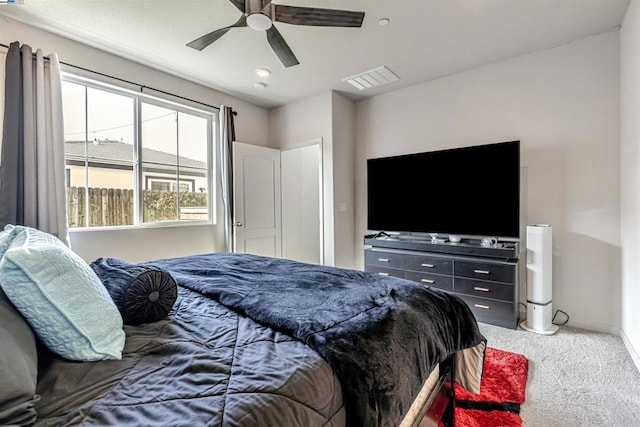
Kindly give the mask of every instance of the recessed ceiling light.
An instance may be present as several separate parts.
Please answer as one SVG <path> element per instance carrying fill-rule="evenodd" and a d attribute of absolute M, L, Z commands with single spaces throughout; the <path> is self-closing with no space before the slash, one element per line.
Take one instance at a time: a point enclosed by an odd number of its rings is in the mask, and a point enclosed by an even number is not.
<path fill-rule="evenodd" d="M 381 26 L 386 26 L 390 23 L 390 19 L 388 18 L 382 18 L 378 20 L 378 25 Z"/>
<path fill-rule="evenodd" d="M 269 69 L 265 68 L 259 68 L 255 69 L 255 71 L 256 74 L 261 77 L 268 77 L 271 73 L 271 71 Z"/>
<path fill-rule="evenodd" d="M 258 89 L 263 89 L 267 87 L 267 84 L 264 82 L 256 82 L 255 84 L 254 82 L 254 87 Z"/>

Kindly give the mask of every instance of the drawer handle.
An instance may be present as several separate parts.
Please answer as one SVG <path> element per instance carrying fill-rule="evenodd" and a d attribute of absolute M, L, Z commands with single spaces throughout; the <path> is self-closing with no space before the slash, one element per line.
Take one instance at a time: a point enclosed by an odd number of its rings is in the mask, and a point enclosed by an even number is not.
<path fill-rule="evenodd" d="M 389 259 L 383 258 L 378 258 L 378 261 L 381 262 L 389 262 Z"/>
<path fill-rule="evenodd" d="M 388 276 L 389 274 L 390 273 L 379 272 L 378 275 L 384 276 Z"/>
<path fill-rule="evenodd" d="M 490 309 L 490 307 L 486 305 L 479 304 L 475 304 L 473 305 L 477 308 L 486 309 Z"/>
<path fill-rule="evenodd" d="M 474 270 L 473 269 L 474 273 L 483 274 L 490 274 L 490 271 L 486 270 L 476 270 L 478 269 Z"/>
<path fill-rule="evenodd" d="M 433 264 L 423 263 L 420 265 L 423 267 L 433 268 L 434 266 Z"/>
<path fill-rule="evenodd" d="M 421 279 L 421 282 L 432 284 L 436 281 L 433 280 L 427 279 Z"/>
<path fill-rule="evenodd" d="M 477 291 L 485 292 L 489 292 L 490 290 L 488 288 L 480 287 L 474 287 L 473 289 Z"/>

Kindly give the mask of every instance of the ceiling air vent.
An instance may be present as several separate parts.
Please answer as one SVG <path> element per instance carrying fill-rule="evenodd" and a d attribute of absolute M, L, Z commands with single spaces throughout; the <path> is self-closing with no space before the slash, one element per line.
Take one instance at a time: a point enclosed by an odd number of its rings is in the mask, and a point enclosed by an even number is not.
<path fill-rule="evenodd" d="M 385 66 L 383 66 L 355 75 L 342 79 L 341 80 L 352 85 L 358 89 L 363 90 L 372 88 L 387 84 L 399 80 L 399 78 L 395 73 Z"/>

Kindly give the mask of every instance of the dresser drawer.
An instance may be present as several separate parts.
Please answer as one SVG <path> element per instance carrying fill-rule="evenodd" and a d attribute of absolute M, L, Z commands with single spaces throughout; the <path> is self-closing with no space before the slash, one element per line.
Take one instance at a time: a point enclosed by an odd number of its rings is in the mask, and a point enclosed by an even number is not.
<path fill-rule="evenodd" d="M 405 259 L 407 255 L 390 252 L 376 251 L 369 250 L 365 252 L 365 265 L 370 266 L 376 266 L 389 268 L 393 268 L 404 269 L 406 265 Z"/>
<path fill-rule="evenodd" d="M 453 271 L 453 264 L 452 260 L 430 257 L 408 255 L 406 258 L 406 268 L 410 270 L 428 273 L 442 274 L 451 275 Z"/>
<path fill-rule="evenodd" d="M 375 266 L 365 265 L 365 271 L 375 273 L 384 276 L 391 276 L 401 278 L 405 278 L 405 272 L 402 270 Z"/>
<path fill-rule="evenodd" d="M 460 298 L 464 300 L 471 309 L 476 318 L 477 321 L 505 327 L 513 329 L 517 329 L 517 323 L 518 319 L 514 311 L 514 304 L 506 302 L 498 301 L 489 299 L 479 298 L 461 294 L 457 294 Z"/>
<path fill-rule="evenodd" d="M 454 280 L 454 284 L 453 288 L 454 292 L 479 297 L 497 299 L 512 302 L 514 299 L 514 285 L 497 283 L 470 279 L 456 277 Z"/>
<path fill-rule="evenodd" d="M 483 262 L 465 261 L 456 260 L 454 266 L 454 275 L 457 277 L 464 277 L 468 278 L 493 281 L 507 283 L 515 283 L 516 273 L 516 266 L 507 264 L 496 264 Z"/>
<path fill-rule="evenodd" d="M 446 276 L 434 274 L 423 273 L 412 271 L 405 271 L 405 278 L 428 286 L 441 289 L 449 292 L 453 292 L 453 281 L 451 276 Z"/>

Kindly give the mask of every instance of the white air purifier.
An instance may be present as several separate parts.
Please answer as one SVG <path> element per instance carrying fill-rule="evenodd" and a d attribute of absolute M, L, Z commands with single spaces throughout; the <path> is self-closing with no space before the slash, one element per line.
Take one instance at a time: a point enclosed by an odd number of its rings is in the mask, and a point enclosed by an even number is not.
<path fill-rule="evenodd" d="M 527 279 L 527 319 L 519 324 L 524 329 L 531 332 L 548 335 L 554 334 L 560 328 L 552 323 L 552 227 L 544 225 L 527 226 L 526 257 Z"/>

